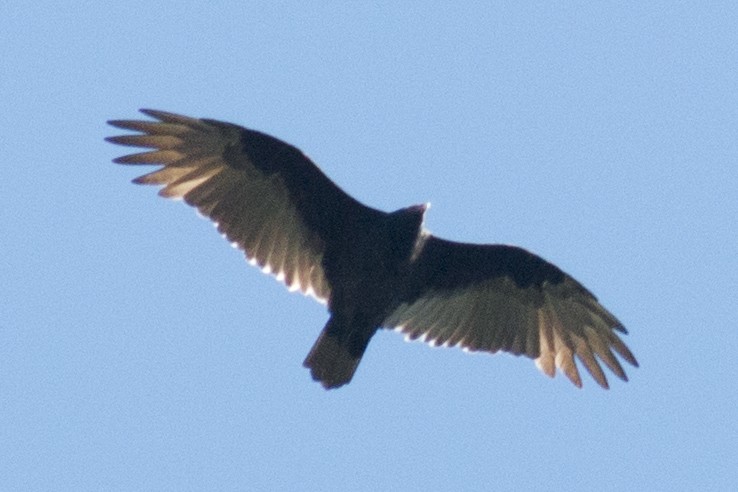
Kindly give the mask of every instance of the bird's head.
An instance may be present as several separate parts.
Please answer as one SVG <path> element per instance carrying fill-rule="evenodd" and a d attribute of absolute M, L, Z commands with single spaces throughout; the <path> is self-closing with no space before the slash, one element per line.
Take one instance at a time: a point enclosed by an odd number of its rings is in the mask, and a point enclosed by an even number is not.
<path fill-rule="evenodd" d="M 424 231 L 423 227 L 424 215 L 430 204 L 425 204 L 415 205 L 399 209 L 391 213 L 388 217 L 389 230 L 392 238 L 392 242 L 403 255 L 414 256 L 414 252 L 418 245 L 419 239 L 424 236 Z"/>
<path fill-rule="evenodd" d="M 426 211 L 430 208 L 430 204 L 428 201 L 427 203 L 414 205 L 397 210 L 391 214 L 397 217 L 401 217 L 400 221 L 411 226 L 409 227 L 414 230 L 414 234 L 419 234 L 423 229 L 424 216 Z"/>

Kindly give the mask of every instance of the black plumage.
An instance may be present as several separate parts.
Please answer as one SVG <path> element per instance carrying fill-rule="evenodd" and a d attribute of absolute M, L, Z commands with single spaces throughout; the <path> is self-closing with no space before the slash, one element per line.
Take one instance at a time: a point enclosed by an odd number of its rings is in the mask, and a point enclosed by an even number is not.
<path fill-rule="evenodd" d="M 582 386 L 575 356 L 603 388 L 609 386 L 600 361 L 622 380 L 628 379 L 613 351 L 635 367 L 639 364 L 617 333 L 627 331 L 581 284 L 549 262 L 522 249 L 513 246 L 464 244 L 434 237 L 422 228 L 426 205 L 414 206 L 387 213 L 365 206 L 341 190 L 298 149 L 269 135 L 215 120 L 191 118 L 159 111 L 141 110 L 157 121 L 111 120 L 110 125 L 140 133 L 107 138 L 112 143 L 153 149 L 115 159 L 116 163 L 158 165 L 163 167 L 135 179 L 135 183 L 161 185 L 160 196 L 181 198 L 217 223 L 218 230 L 244 251 L 248 259 L 284 282 L 292 290 L 299 290 L 327 303 L 330 318 L 303 364 L 326 389 L 349 383 L 372 336 L 382 327 L 401 331 L 410 339 L 422 339 L 434 345 L 459 346 L 471 351 L 508 352 L 533 358 L 544 373 L 553 377 L 557 366 L 576 386 Z"/>

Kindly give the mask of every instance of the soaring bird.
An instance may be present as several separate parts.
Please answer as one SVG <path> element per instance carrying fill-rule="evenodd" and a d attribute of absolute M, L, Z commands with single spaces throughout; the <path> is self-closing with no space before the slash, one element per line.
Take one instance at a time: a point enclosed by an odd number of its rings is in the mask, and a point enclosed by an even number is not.
<path fill-rule="evenodd" d="M 300 149 L 269 135 L 229 123 L 152 110 L 140 110 L 154 120 L 111 120 L 109 125 L 139 133 L 106 138 L 112 143 L 150 149 L 113 160 L 119 164 L 163 166 L 133 180 L 136 184 L 161 185 L 160 196 L 181 199 L 217 224 L 218 231 L 245 252 L 247 259 L 286 284 L 290 290 L 299 290 L 327 304 L 330 317 L 303 364 L 325 388 L 338 388 L 351 380 L 371 338 L 380 328 L 393 329 L 436 346 L 458 346 L 468 351 L 504 352 L 531 357 L 542 372 L 553 378 L 558 367 L 578 388 L 582 383 L 575 356 L 603 389 L 609 386 L 600 361 L 624 382 L 628 379 L 614 352 L 637 368 L 638 362 L 616 332 L 627 333 L 622 324 L 585 287 L 551 263 L 517 246 L 459 243 L 432 236 L 422 225 L 428 205 L 415 205 L 388 213 L 366 206 L 339 189 Z"/>

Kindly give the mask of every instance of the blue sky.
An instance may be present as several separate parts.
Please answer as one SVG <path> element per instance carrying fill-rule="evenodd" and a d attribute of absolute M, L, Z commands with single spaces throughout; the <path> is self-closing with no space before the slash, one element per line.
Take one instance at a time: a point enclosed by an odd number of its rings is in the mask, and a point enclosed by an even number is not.
<path fill-rule="evenodd" d="M 0 481 L 1 490 L 622 490 L 727 490 L 738 480 L 738 301 L 737 218 L 738 214 L 738 9 L 733 2 L 618 2 L 376 3 L 360 5 L 334 2 L 125 2 L 77 2 L 77 6 L 11 0 L 0 7 L 3 180 L 0 189 Z M 128 182 L 140 172 L 110 162 L 124 150 L 104 142 L 107 119 L 136 117 L 141 106 L 221 119 L 269 132 L 302 148 L 342 187 L 367 204 L 386 210 L 431 201 L 426 226 L 437 235 L 457 240 L 519 244 L 551 260 L 585 284 L 631 331 L 625 339 L 642 364 L 604 392 L 588 376 L 581 391 L 561 376 L 548 380 L 526 358 L 478 355 L 404 342 L 400 335 L 383 331 L 374 338 L 351 385 L 326 393 L 300 365 L 327 318 L 325 307 L 286 289 L 251 266 L 191 209 Z"/>

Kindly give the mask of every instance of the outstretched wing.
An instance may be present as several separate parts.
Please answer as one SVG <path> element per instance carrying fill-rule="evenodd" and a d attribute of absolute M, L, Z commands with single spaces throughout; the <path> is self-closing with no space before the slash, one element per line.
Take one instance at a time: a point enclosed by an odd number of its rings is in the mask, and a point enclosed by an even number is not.
<path fill-rule="evenodd" d="M 342 225 L 350 218 L 373 212 L 338 188 L 299 149 L 268 135 L 231 124 L 207 119 L 197 119 L 159 111 L 141 110 L 158 121 L 115 120 L 108 123 L 116 127 L 141 132 L 137 134 L 111 137 L 106 140 L 117 144 L 154 149 L 114 159 L 115 163 L 141 165 L 162 165 L 160 169 L 135 179 L 134 183 L 164 186 L 158 193 L 167 198 L 180 198 L 214 221 L 222 234 L 244 251 L 248 259 L 281 280 L 292 290 L 300 290 L 325 302 L 330 296 L 330 288 L 322 264 L 327 245 L 341 237 Z"/>
<path fill-rule="evenodd" d="M 384 326 L 405 333 L 408 339 L 421 339 L 434 345 L 459 346 L 469 351 L 508 352 L 533 358 L 544 373 L 553 377 L 557 366 L 576 386 L 581 387 L 581 379 L 574 357 L 578 358 L 601 386 L 608 389 L 607 379 L 599 363 L 601 361 L 620 378 L 627 381 L 626 374 L 611 349 L 635 367 L 639 363 L 615 332 L 628 333 L 619 321 L 598 303 L 597 299 L 578 282 L 555 266 L 521 248 L 499 245 L 478 245 L 458 243 L 429 236 L 414 265 L 407 288 L 400 305 L 384 321 Z"/>

